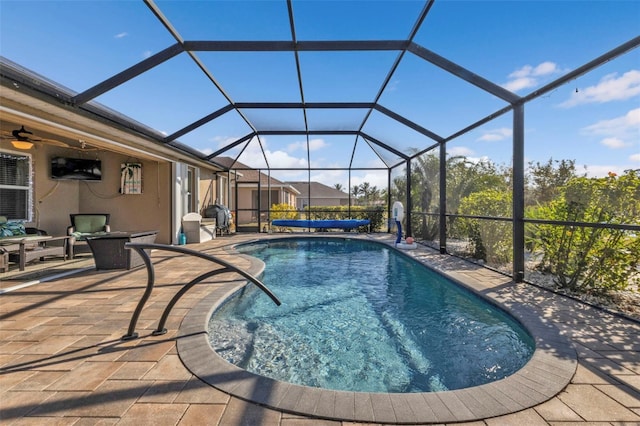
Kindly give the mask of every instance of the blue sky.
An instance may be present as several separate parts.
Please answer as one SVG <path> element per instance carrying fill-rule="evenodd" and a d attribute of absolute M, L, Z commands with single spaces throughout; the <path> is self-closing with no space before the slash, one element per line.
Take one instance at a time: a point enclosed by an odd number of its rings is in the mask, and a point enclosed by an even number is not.
<path fill-rule="evenodd" d="M 640 34 L 640 1 L 448 1 L 437 1 L 413 41 L 520 96 L 525 95 Z M 79 93 L 175 43 L 142 1 L 0 1 L 0 55 Z M 572 159 L 592 177 L 640 167 L 640 49 L 636 49 L 528 104 L 525 110 L 526 161 Z M 502 101 L 408 52 L 380 98 L 381 105 L 444 137 L 507 105 Z M 95 99 L 100 102 L 168 135 L 227 104 L 226 100 L 185 53 Z M 297 40 L 346 40 L 405 39 L 424 3 L 417 1 L 297 1 L 293 2 Z M 286 1 L 238 1 L 157 1 L 158 6 L 184 40 L 290 40 Z M 372 102 L 398 52 L 299 52 L 306 102 L 341 101 Z M 294 55 L 290 52 L 197 52 L 198 56 L 234 102 L 300 101 Z M 271 167 L 347 167 L 352 156 L 354 137 L 311 136 L 308 154 L 304 136 L 269 136 L 260 137 Z M 502 164 L 510 164 L 512 117 L 509 113 L 448 143 L 448 152 L 478 159 L 487 158 Z M 251 131 L 238 114 L 229 113 L 179 139 L 208 154 Z M 363 131 L 403 151 L 430 146 L 434 142 L 375 111 Z M 260 129 L 298 129 L 303 118 L 299 110 L 244 110 L 245 116 Z M 309 125 L 320 130 L 336 123 L 343 129 L 357 128 L 368 110 L 309 110 Z M 356 166 L 379 167 L 382 163 L 361 139 L 356 145 Z M 312 178 L 328 184 L 349 182 L 345 171 L 311 171 Z M 367 180 L 380 187 L 386 186 L 386 173 L 353 171 L 351 184 Z M 241 160 L 251 166 L 264 166 L 256 139 L 245 148 Z M 305 179 L 308 172 L 273 173 L 282 179 Z"/>

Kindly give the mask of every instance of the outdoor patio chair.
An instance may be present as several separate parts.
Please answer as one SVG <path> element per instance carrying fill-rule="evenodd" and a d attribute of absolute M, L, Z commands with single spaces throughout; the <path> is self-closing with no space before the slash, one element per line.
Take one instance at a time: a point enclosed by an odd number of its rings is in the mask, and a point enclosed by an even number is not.
<path fill-rule="evenodd" d="M 110 226 L 109 224 L 110 214 L 102 213 L 99 214 L 91 213 L 85 214 L 70 214 L 71 225 L 67 229 L 67 235 L 69 235 L 68 250 L 68 258 L 73 259 L 76 254 L 91 252 L 90 248 L 87 243 L 86 239 L 95 236 L 104 235 L 110 232 Z"/>

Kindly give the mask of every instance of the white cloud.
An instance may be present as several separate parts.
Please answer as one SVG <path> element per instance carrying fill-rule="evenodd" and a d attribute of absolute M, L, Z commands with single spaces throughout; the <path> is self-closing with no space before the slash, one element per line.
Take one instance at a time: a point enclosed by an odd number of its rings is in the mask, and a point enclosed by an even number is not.
<path fill-rule="evenodd" d="M 531 65 L 527 65 L 511 73 L 508 77 L 511 78 L 516 79 L 525 78 L 532 74 L 533 67 L 529 66 Z"/>
<path fill-rule="evenodd" d="M 634 154 L 629 157 L 629 160 L 633 162 L 637 162 L 640 163 L 640 153 L 636 153 L 638 154 Z"/>
<path fill-rule="evenodd" d="M 351 181 L 351 188 L 355 185 L 359 185 L 365 182 L 369 183 L 371 187 L 375 186 L 379 189 L 387 188 L 388 181 L 386 171 L 382 173 L 374 173 L 376 172 L 367 173 L 362 176 L 352 176 Z"/>
<path fill-rule="evenodd" d="M 325 139 L 311 139 L 309 142 L 309 150 L 311 151 L 315 151 L 323 148 L 328 146 L 328 144 L 323 140 Z"/>
<path fill-rule="evenodd" d="M 486 156 L 479 156 L 472 150 L 466 147 L 455 147 L 447 150 L 447 156 L 452 157 L 460 156 L 465 158 L 458 161 L 467 161 L 475 164 L 485 162 L 491 161 L 489 157 L 485 155 Z"/>
<path fill-rule="evenodd" d="M 294 152 L 300 150 L 306 149 L 306 142 L 301 141 L 297 141 L 297 142 L 292 143 L 287 146 L 287 151 L 290 152 Z"/>
<path fill-rule="evenodd" d="M 586 173 L 587 177 L 606 177 L 611 172 L 615 173 L 619 176 L 624 174 L 624 170 L 630 168 L 626 166 L 614 165 L 588 165 L 586 168 Z"/>
<path fill-rule="evenodd" d="M 537 80 L 533 78 L 529 77 L 520 77 L 522 78 L 517 78 L 509 81 L 501 86 L 512 92 L 516 92 L 528 88 L 535 87 L 537 84 Z"/>
<path fill-rule="evenodd" d="M 508 128 L 500 128 L 486 131 L 482 136 L 477 139 L 479 141 L 498 141 L 506 139 L 512 137 L 512 129 Z"/>
<path fill-rule="evenodd" d="M 568 100 L 558 106 L 567 108 L 582 104 L 595 103 L 601 103 L 624 100 L 640 95 L 640 70 L 631 70 L 620 76 L 616 73 L 609 74 L 603 77 L 596 85 L 577 90 L 577 92 L 573 92 Z"/>
<path fill-rule="evenodd" d="M 147 50 L 143 52 L 142 57 L 145 59 L 150 57 L 151 55 L 152 57 L 152 52 L 149 50 Z"/>
<path fill-rule="evenodd" d="M 202 152 L 208 155 L 221 149 L 226 147 L 230 144 L 238 140 L 238 137 L 230 136 L 216 136 L 211 138 L 207 138 L 207 143 L 213 145 L 213 147 L 201 148 L 197 148 Z M 238 155 L 241 148 L 244 147 L 244 143 L 243 143 L 220 154 L 220 156 L 223 156 L 235 158 Z"/>
<path fill-rule="evenodd" d="M 626 115 L 607 120 L 602 120 L 582 129 L 582 133 L 588 136 L 602 137 L 600 143 L 610 148 L 622 148 L 631 146 L 635 143 L 637 145 L 640 138 L 640 107 L 629 111 Z"/>
<path fill-rule="evenodd" d="M 264 155 L 256 137 L 254 137 L 238 159 L 241 162 L 250 167 L 257 168 L 266 168 L 265 158 L 265 154 L 271 168 L 307 168 L 307 160 L 304 158 L 295 157 L 284 151 L 280 150 L 272 151 L 268 149 L 268 145 L 267 138 L 261 137 L 262 146 L 264 150 Z"/>
<path fill-rule="evenodd" d="M 472 149 L 465 147 L 452 147 L 451 149 L 447 148 L 447 154 L 452 157 L 457 156 L 466 156 L 466 157 L 470 156 L 474 154 L 474 152 Z"/>
<path fill-rule="evenodd" d="M 347 171 L 341 170 L 323 170 L 321 171 L 313 171 L 309 179 L 314 182 L 319 182 L 331 187 L 338 183 L 342 184 L 344 192 L 348 192 L 348 175 Z M 306 173 L 303 179 L 306 180 Z"/>
<path fill-rule="evenodd" d="M 223 148 L 232 143 L 238 140 L 238 138 L 237 137 L 229 136 L 216 136 L 212 138 L 211 137 L 211 141 L 215 143 L 217 145 L 217 149 L 219 149 Z"/>
<path fill-rule="evenodd" d="M 627 146 L 629 146 L 629 144 L 625 142 L 618 138 L 612 137 L 608 138 L 606 138 L 601 141 L 601 144 L 610 148 L 616 149 L 619 148 L 623 148 Z"/>
<path fill-rule="evenodd" d="M 309 140 L 309 151 L 315 151 L 329 146 L 323 139 L 319 138 Z M 288 152 L 293 152 L 299 150 L 306 150 L 308 144 L 304 141 L 299 141 L 294 143 L 289 144 L 287 148 Z"/>
<path fill-rule="evenodd" d="M 124 38 L 128 36 L 128 33 L 126 32 L 122 32 L 117 34 L 113 37 L 119 39 Z"/>
<path fill-rule="evenodd" d="M 507 82 L 501 85 L 506 89 L 515 92 L 525 89 L 535 87 L 539 85 L 541 80 L 545 80 L 546 77 L 562 72 L 554 62 L 546 61 L 536 66 L 526 65 L 509 74 Z"/>
<path fill-rule="evenodd" d="M 307 167 L 307 161 L 306 159 L 294 157 L 283 151 L 273 151 L 265 150 L 265 153 L 269 162 L 270 167 L 275 168 L 296 168 Z"/>
<path fill-rule="evenodd" d="M 485 155 L 480 157 L 468 156 L 464 159 L 474 164 L 485 163 L 491 163 L 492 161 L 489 157 Z"/>
<path fill-rule="evenodd" d="M 302 181 L 307 179 L 307 174 L 306 170 L 287 170 L 283 171 L 277 170 L 271 171 L 271 176 L 274 178 L 284 182 L 289 181 Z"/>
<path fill-rule="evenodd" d="M 534 76 L 543 76 L 552 74 L 559 73 L 560 71 L 555 63 L 547 61 L 540 64 L 531 71 Z"/>

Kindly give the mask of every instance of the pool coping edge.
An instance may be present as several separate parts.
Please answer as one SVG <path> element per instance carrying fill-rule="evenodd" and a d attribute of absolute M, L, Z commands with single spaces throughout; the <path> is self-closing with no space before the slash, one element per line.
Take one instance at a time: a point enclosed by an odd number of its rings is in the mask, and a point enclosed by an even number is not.
<path fill-rule="evenodd" d="M 421 259 L 415 259 L 505 311 L 517 319 L 532 336 L 536 347 L 530 360 L 517 372 L 503 379 L 483 385 L 450 391 L 425 393 L 376 393 L 337 391 L 310 387 L 278 381 L 251 373 L 228 362 L 218 355 L 209 344 L 208 323 L 213 312 L 230 297 L 248 284 L 240 279 L 234 286 L 215 289 L 189 310 L 180 327 L 177 342 L 177 351 L 184 365 L 201 380 L 224 392 L 241 399 L 286 412 L 323 419 L 394 424 L 437 423 L 472 421 L 514 413 L 543 403 L 555 396 L 567 386 L 577 369 L 577 354 L 569 339 L 562 335 L 554 324 L 546 321 L 529 306 L 514 300 L 505 305 L 493 292 L 481 292 L 463 276 L 453 276 Z M 259 260 L 250 256 L 238 254 L 251 262 L 248 273 L 258 274 L 264 266 Z M 519 285 L 512 281 L 501 285 L 502 290 Z"/>

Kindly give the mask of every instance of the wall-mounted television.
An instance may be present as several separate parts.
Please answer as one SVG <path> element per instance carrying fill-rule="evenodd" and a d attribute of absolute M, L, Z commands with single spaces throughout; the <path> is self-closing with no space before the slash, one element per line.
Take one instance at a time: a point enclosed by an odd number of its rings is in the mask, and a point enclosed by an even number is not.
<path fill-rule="evenodd" d="M 100 181 L 102 178 L 102 170 L 101 161 L 97 159 L 85 159 L 62 157 L 54 157 L 51 161 L 51 178 L 56 180 L 60 179 L 73 180 Z"/>

